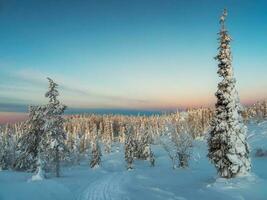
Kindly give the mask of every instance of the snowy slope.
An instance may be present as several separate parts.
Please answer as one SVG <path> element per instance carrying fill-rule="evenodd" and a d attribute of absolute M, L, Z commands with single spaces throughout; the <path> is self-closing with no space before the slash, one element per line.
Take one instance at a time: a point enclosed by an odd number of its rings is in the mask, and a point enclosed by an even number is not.
<path fill-rule="evenodd" d="M 84 161 L 81 165 L 72 167 L 64 167 L 63 172 L 63 177 L 59 178 L 50 178 L 46 180 L 33 182 L 28 181 L 32 174 L 28 173 L 5 171 L 0 172 L 0 200 L 24 200 L 28 199 L 49 200 L 67 200 L 71 199 L 76 200 L 131 200 L 153 200 L 192 200 L 196 199 L 201 200 L 240 200 L 267 200 L 267 157 L 255 158 L 254 155 L 255 149 L 260 148 L 267 149 L 267 121 L 259 124 L 251 123 L 248 126 L 249 141 L 252 151 L 251 155 L 252 159 L 252 172 L 250 176 L 231 180 L 217 178 L 215 170 L 206 157 L 207 150 L 205 141 L 197 140 L 195 143 L 193 157 L 190 164 L 190 168 L 185 170 L 183 169 L 172 170 L 171 163 L 163 149 L 158 146 L 152 146 L 156 156 L 156 167 L 150 167 L 149 163 L 145 161 L 136 161 L 134 165 L 135 169 L 131 171 L 126 171 L 123 152 L 117 152 L 115 151 L 108 155 L 104 155 L 102 159 L 103 163 L 101 167 L 96 169 L 90 169 L 88 161 Z"/>

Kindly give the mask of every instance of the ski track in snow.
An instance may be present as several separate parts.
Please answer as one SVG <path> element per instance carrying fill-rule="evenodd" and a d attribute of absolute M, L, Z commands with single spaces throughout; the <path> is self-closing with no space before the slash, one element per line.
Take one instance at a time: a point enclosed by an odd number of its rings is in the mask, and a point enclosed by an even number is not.
<path fill-rule="evenodd" d="M 122 190 L 123 178 L 122 174 L 115 172 L 107 174 L 106 175 L 88 185 L 88 186 L 81 195 L 78 199 L 79 200 L 129 200 L 129 199 Z"/>

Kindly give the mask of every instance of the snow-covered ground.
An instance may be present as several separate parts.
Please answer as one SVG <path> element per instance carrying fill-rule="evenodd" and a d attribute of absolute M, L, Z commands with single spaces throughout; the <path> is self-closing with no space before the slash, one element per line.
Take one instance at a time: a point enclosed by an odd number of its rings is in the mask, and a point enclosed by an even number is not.
<path fill-rule="evenodd" d="M 254 155 L 256 148 L 262 148 L 267 150 L 267 121 L 259 124 L 253 123 L 249 123 L 248 128 L 249 142 L 251 147 L 252 171 L 250 176 L 228 180 L 217 178 L 215 170 L 206 157 L 207 151 L 205 140 L 197 140 L 194 144 L 193 156 L 190 165 L 189 169 L 179 169 L 173 170 L 171 162 L 163 149 L 158 146 L 152 146 L 156 157 L 156 167 L 150 167 L 149 163 L 145 161 L 136 161 L 134 165 L 135 169 L 131 171 L 126 171 L 125 166 L 123 151 L 117 152 L 115 151 L 108 155 L 104 155 L 102 159 L 102 166 L 96 169 L 90 169 L 87 161 L 83 161 L 80 165 L 71 167 L 64 167 L 62 171 L 63 176 L 59 178 L 50 178 L 43 181 L 28 181 L 33 174 L 20 172 L 4 171 L 0 171 L 0 200 L 61 200 L 127 200 L 196 200 L 256 200 L 267 200 L 267 157 L 255 157 Z"/>

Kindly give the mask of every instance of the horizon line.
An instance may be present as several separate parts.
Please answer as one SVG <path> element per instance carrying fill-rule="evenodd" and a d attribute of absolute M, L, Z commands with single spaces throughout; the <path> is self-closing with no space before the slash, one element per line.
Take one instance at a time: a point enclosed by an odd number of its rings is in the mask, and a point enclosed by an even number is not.
<path fill-rule="evenodd" d="M 125 112 L 129 111 L 138 112 L 168 112 L 181 111 L 185 111 L 189 109 L 210 108 L 212 108 L 216 105 L 212 104 L 208 104 L 210 105 L 203 105 L 187 106 L 167 107 L 169 106 L 157 107 L 146 108 L 140 107 L 132 107 L 126 108 L 128 107 L 80 107 L 68 106 L 66 110 L 65 114 L 69 115 L 77 113 L 78 114 L 87 113 L 98 112 L 102 112 L 106 111 L 110 113 L 111 112 Z M 0 103 L 0 113 L 28 113 L 28 110 L 29 106 L 37 106 L 42 104 L 28 104 L 6 103 Z M 246 106 L 251 106 L 257 103 L 257 102 L 261 102 L 267 99 L 267 97 L 263 99 L 257 100 L 249 102 L 243 103 L 241 103 L 241 105 Z"/>

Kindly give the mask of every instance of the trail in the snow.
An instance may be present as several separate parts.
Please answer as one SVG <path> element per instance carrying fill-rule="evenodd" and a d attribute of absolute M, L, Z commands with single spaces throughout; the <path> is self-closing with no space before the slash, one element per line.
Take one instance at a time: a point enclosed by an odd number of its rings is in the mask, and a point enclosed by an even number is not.
<path fill-rule="evenodd" d="M 129 198 L 127 197 L 125 192 L 123 191 L 124 177 L 121 173 L 113 172 L 114 173 L 109 173 L 104 176 L 93 182 L 86 188 L 78 199 L 81 200 L 129 200 Z"/>

